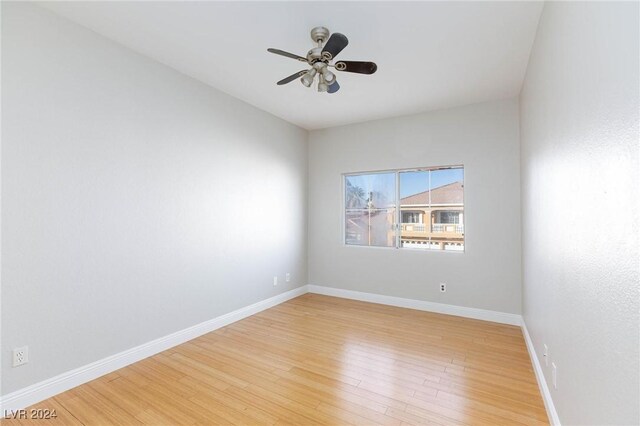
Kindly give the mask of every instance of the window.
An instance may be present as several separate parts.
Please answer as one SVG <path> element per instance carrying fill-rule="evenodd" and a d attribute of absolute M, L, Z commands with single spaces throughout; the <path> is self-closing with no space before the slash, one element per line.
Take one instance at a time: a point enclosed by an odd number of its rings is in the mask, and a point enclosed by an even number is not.
<path fill-rule="evenodd" d="M 402 223 L 423 223 L 422 220 L 423 220 L 421 212 L 402 211 Z"/>
<path fill-rule="evenodd" d="M 350 245 L 458 251 L 464 251 L 464 170 L 462 166 L 443 167 L 368 173 L 346 174 L 344 178 L 345 209 L 344 214 L 345 244 Z"/>
<path fill-rule="evenodd" d="M 457 211 L 439 211 L 437 217 L 437 221 L 438 223 L 447 224 L 455 224 L 459 223 L 459 219 L 461 213 Z"/>

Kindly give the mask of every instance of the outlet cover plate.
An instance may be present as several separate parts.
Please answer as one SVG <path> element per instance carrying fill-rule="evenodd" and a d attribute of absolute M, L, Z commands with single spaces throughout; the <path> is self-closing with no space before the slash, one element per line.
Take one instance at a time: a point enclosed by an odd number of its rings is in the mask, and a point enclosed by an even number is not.
<path fill-rule="evenodd" d="M 13 351 L 13 364 L 12 362 L 13 367 L 16 367 L 28 363 L 28 346 L 24 346 L 22 347 L 14 348 Z"/>

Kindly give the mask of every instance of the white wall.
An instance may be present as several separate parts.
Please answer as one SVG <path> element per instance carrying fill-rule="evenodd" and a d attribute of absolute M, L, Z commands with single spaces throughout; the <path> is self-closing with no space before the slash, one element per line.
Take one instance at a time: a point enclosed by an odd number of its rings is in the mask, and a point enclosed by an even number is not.
<path fill-rule="evenodd" d="M 305 284 L 307 277 L 306 226 L 307 132 L 128 50 L 92 32 L 33 5 L 2 2 L 2 310 L 3 394 Z M 30 363 L 18 368 L 10 368 L 11 347 L 30 345 Z M 280 275 L 281 285 L 273 288 L 272 276 Z M 292 272 L 292 283 L 284 283 L 284 273 Z"/>
<path fill-rule="evenodd" d="M 506 100 L 316 131 L 311 131 L 309 140 L 309 283 L 324 286 L 519 314 L 521 309 L 519 139 L 518 100 Z M 407 250 L 345 246 L 342 241 L 341 173 L 453 164 L 463 164 L 465 168 L 465 253 Z M 439 282 L 448 282 L 447 293 L 439 293 Z"/>
<path fill-rule="evenodd" d="M 638 196 L 639 42 L 638 3 L 547 2 L 544 7 L 521 98 L 524 317 L 539 358 L 545 343 L 549 346 L 551 360 L 558 366 L 558 389 L 551 387 L 551 371 L 540 359 L 561 423 L 567 425 L 639 424 L 639 309 Z"/>

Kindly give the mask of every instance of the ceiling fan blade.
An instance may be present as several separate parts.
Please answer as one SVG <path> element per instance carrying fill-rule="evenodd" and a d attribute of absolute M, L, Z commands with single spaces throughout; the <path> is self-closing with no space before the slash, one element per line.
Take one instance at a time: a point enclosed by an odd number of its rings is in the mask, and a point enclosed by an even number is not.
<path fill-rule="evenodd" d="M 294 59 L 304 62 L 307 62 L 307 59 L 303 57 L 293 54 L 282 50 L 271 48 L 267 48 L 268 52 L 283 56 Z"/>
<path fill-rule="evenodd" d="M 335 64 L 335 69 L 339 71 L 366 74 L 371 74 L 375 73 L 377 69 L 377 65 L 373 62 L 355 61 L 340 61 Z"/>
<path fill-rule="evenodd" d="M 287 77 L 277 82 L 277 85 L 283 85 L 291 82 L 295 80 L 303 75 L 308 71 L 306 70 L 302 70 Z"/>
<path fill-rule="evenodd" d="M 327 92 L 331 94 L 337 92 L 340 88 L 340 86 L 338 82 L 336 80 L 334 83 L 329 86 Z"/>
<path fill-rule="evenodd" d="M 348 45 L 348 41 L 347 37 L 340 33 L 333 33 L 328 40 L 323 48 L 322 55 L 325 59 L 330 60 L 334 58 Z"/>

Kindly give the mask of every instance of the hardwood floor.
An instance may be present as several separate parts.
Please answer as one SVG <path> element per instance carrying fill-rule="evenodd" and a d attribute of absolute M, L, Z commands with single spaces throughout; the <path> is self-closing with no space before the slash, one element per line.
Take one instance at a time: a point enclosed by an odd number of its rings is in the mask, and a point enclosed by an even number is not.
<path fill-rule="evenodd" d="M 518 327 L 311 294 L 307 294 L 36 404 L 33 408 L 56 409 L 58 418 L 50 421 L 3 420 L 2 425 L 27 424 L 93 425 L 104 424 L 252 424 L 378 424 L 389 425 L 434 424 L 444 425 L 549 424 L 521 331 Z"/>

